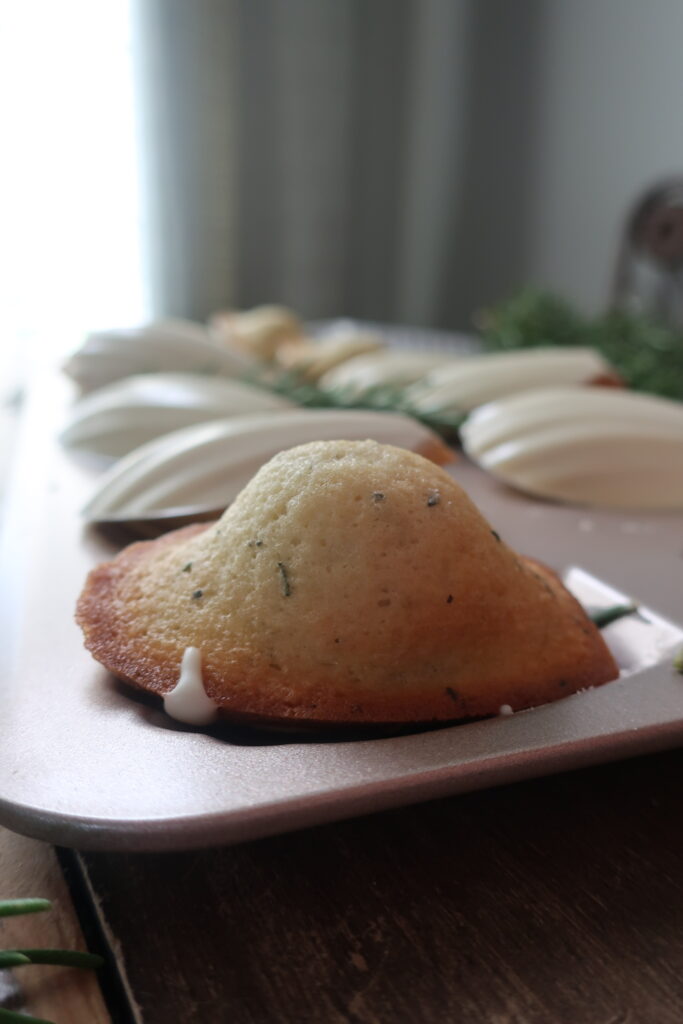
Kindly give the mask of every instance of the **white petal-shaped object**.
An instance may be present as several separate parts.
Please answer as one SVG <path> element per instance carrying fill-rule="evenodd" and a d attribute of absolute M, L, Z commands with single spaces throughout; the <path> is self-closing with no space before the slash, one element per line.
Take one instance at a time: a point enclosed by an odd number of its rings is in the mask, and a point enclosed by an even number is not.
<path fill-rule="evenodd" d="M 440 412 L 465 413 L 493 399 L 535 387 L 566 386 L 587 383 L 613 376 L 614 371 L 598 352 L 589 348 L 564 348 L 556 347 L 524 350 L 475 356 L 438 368 L 409 390 L 407 394 L 413 408 L 424 414 Z"/>
<path fill-rule="evenodd" d="M 386 349 L 386 350 L 357 356 L 325 373 L 318 381 L 319 387 L 328 392 L 341 391 L 350 396 L 358 398 L 377 388 L 401 388 L 414 383 L 437 368 L 463 358 L 444 351 Z"/>
<path fill-rule="evenodd" d="M 115 464 L 102 478 L 83 515 L 90 521 L 111 521 L 162 514 L 172 509 L 198 508 L 219 509 L 227 506 L 263 464 L 280 451 L 309 441 L 322 440 L 372 440 L 413 450 L 441 464 L 452 460 L 454 456 L 437 435 L 412 418 L 399 414 L 378 412 L 295 409 L 287 412 L 257 414 L 201 424 L 168 434 L 135 450 Z"/>
<path fill-rule="evenodd" d="M 477 409 L 460 429 L 463 446 L 470 457 L 501 480 L 527 493 L 564 501 L 626 509 L 683 509 L 683 404 L 661 398 L 614 389 L 574 388 L 535 389 L 496 401 Z"/>
<path fill-rule="evenodd" d="M 63 369 L 86 392 L 133 374 L 168 371 L 200 373 L 227 376 L 240 376 L 247 365 L 245 359 L 225 349 L 212 335 L 208 329 L 199 324 L 178 319 L 158 321 L 139 328 L 100 331 L 89 334 L 80 348 L 70 356 Z"/>
<path fill-rule="evenodd" d="M 292 402 L 272 392 L 233 379 L 184 373 L 152 373 L 128 377 L 90 393 L 75 404 L 60 438 L 65 445 L 106 455 L 121 456 L 159 436 L 184 427 L 220 418 L 295 407 Z"/>

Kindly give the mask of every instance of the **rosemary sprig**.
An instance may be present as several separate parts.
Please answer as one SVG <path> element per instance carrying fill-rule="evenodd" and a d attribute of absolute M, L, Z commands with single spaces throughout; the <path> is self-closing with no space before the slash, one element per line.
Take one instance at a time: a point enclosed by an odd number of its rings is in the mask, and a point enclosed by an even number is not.
<path fill-rule="evenodd" d="M 0 969 L 16 968 L 36 964 L 44 964 L 73 967 L 83 969 L 96 969 L 103 966 L 104 961 L 101 956 L 85 952 L 56 949 L 22 949 L 0 950 Z M 27 899 L 14 899 L 0 901 L 0 918 L 47 911 L 52 908 L 51 901 L 44 899 L 31 898 Z M 53 1024 L 51 1022 L 0 1007 L 0 1024 L 9 1024 L 14 1021 L 23 1024 Z"/>
<path fill-rule="evenodd" d="M 454 438 L 466 417 L 464 413 L 438 410 L 426 412 L 416 409 L 406 396 L 403 388 L 386 385 L 378 385 L 368 388 L 359 394 L 354 388 L 341 388 L 324 390 L 315 383 L 292 371 L 275 371 L 269 369 L 264 371 L 252 370 L 244 379 L 249 383 L 275 392 L 302 406 L 313 408 L 360 409 L 401 413 L 411 416 L 437 432 L 447 440 Z"/>
<path fill-rule="evenodd" d="M 619 373 L 632 389 L 652 393 L 679 400 L 683 398 L 683 334 L 644 317 L 613 309 L 594 318 L 584 318 L 559 296 L 527 288 L 495 308 L 479 312 L 474 319 L 487 347 L 494 350 L 511 350 L 541 346 L 587 346 L 598 350 Z"/>
<path fill-rule="evenodd" d="M 638 611 L 638 607 L 632 603 L 628 605 L 615 605 L 593 611 L 589 616 L 595 625 L 599 628 L 603 628 L 611 623 Z"/>
<path fill-rule="evenodd" d="M 598 350 L 631 388 L 672 398 L 683 399 L 683 332 L 673 330 L 645 318 L 613 309 L 593 319 L 582 316 L 557 295 L 526 288 L 511 299 L 491 309 L 479 311 L 473 319 L 485 348 L 492 350 L 512 350 L 542 346 L 586 346 Z M 269 367 L 250 370 L 243 379 L 250 384 L 273 391 L 304 407 L 347 409 L 367 409 L 400 412 L 413 417 L 440 434 L 447 441 L 455 439 L 467 414 L 457 411 L 417 410 L 402 387 L 380 384 L 359 393 L 351 387 L 324 390 L 300 372 Z"/>

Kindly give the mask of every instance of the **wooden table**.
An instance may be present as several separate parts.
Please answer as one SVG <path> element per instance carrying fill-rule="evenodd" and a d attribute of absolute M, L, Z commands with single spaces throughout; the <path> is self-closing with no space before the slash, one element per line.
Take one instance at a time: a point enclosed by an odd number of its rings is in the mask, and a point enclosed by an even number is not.
<path fill-rule="evenodd" d="M 76 854 L 61 850 L 59 861 L 48 847 L 4 833 L 0 847 L 3 884 L 10 894 L 57 894 L 55 913 L 31 919 L 42 940 L 82 944 L 61 873 L 65 869 L 89 947 L 109 954 L 101 994 L 88 975 L 52 967 L 2 973 L 4 998 L 64 1024 L 143 1021 L 147 1024 L 267 1024 L 271 1022 L 381 1024 L 456 1022 L 460 1024 L 681 1024 L 683 1014 L 683 751 L 676 751 L 412 807 L 233 847 L 173 855 Z M 0 932 L 4 946 L 15 944 L 9 920 Z"/>

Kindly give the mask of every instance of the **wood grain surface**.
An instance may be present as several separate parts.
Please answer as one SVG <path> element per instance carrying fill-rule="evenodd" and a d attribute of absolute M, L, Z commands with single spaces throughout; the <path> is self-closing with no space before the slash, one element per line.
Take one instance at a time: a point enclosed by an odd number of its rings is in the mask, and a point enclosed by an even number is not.
<path fill-rule="evenodd" d="M 81 860 L 108 926 L 120 945 L 127 978 L 145 1024 L 270 1024 L 276 1022 L 322 1024 L 444 1024 L 679 1024 L 683 1019 L 683 750 L 418 806 L 234 847 L 178 855 L 83 855 Z"/>
<path fill-rule="evenodd" d="M 0 948 L 55 948 L 84 950 L 86 946 L 64 877 L 53 849 L 45 844 L 0 829 L 0 898 L 46 897 L 53 902 L 53 909 L 43 913 L 0 919 Z M 96 973 L 70 968 L 36 965 L 0 972 L 0 1007 L 17 1012 L 25 1012 L 63 1024 L 108 1024 L 111 1018 L 103 1000 Z"/>

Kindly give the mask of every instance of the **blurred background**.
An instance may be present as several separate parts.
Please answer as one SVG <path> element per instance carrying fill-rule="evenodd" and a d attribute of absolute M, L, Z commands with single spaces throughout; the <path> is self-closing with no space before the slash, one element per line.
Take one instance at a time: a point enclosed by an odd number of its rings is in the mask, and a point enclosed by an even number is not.
<path fill-rule="evenodd" d="M 88 328 L 130 325 L 162 314 L 204 319 L 217 309 L 281 301 L 308 318 L 340 316 L 467 330 L 475 311 L 530 286 L 557 291 L 584 313 L 599 313 L 611 300 L 627 214 L 646 188 L 683 171 L 679 105 L 683 89 L 683 4 L 674 0 L 390 0 L 5 0 L 0 5 L 0 76 L 6 146 L 0 194 L 4 337 L 1 368 L 5 382 L 18 380 L 37 359 L 75 346 Z"/>

